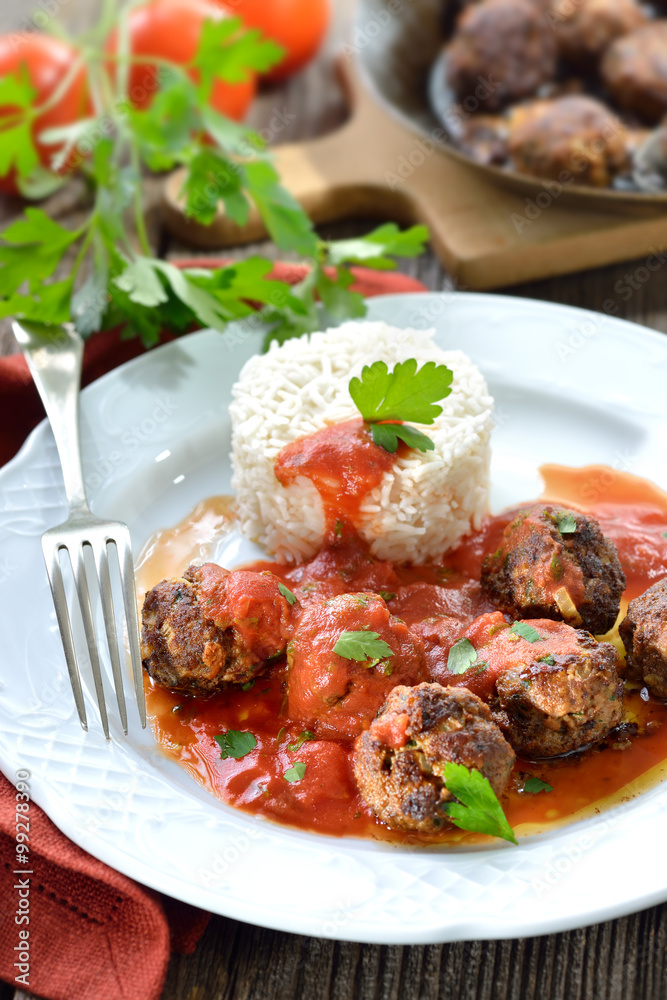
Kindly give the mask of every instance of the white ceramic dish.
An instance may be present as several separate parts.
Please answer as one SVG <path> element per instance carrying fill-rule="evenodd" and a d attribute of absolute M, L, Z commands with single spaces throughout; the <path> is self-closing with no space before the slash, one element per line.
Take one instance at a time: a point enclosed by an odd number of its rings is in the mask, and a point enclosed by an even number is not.
<path fill-rule="evenodd" d="M 532 935 L 558 931 L 618 916 L 667 899 L 667 857 L 663 848 L 667 783 L 606 814 L 521 843 L 463 850 L 412 849 L 303 833 L 250 817 L 219 803 L 155 748 L 150 732 L 140 733 L 134 708 L 129 739 L 120 738 L 117 717 L 111 722 L 116 738 L 108 745 L 95 725 L 84 735 L 76 717 L 41 555 L 39 535 L 64 517 L 64 499 L 53 439 L 44 423 L 31 436 L 19 455 L 0 472 L 0 603 L 4 615 L 0 700 L 0 767 L 11 780 L 19 769 L 30 770 L 33 798 L 74 842 L 127 875 L 183 900 L 244 921 L 310 935 L 393 944 Z M 464 348 L 485 373 L 497 402 L 492 501 L 494 509 L 539 495 L 538 465 L 548 461 L 576 465 L 600 462 L 645 475 L 667 488 L 667 403 L 667 337 L 605 316 L 542 303 L 481 294 L 387 296 L 370 302 L 370 315 L 400 325 L 435 326 L 443 346 Z M 94 510 L 129 521 L 137 551 L 151 530 L 178 522 L 202 497 L 230 491 L 228 402 L 230 388 L 244 360 L 258 348 L 259 334 L 236 329 L 226 336 L 204 331 L 157 350 L 109 374 L 83 392 L 84 468 Z M 641 842 L 641 859 L 623 879 L 616 878 L 619 857 L 635 856 Z M 242 545 L 227 558 L 246 558 L 251 552 Z M 96 714 L 88 685 L 91 721 Z"/>

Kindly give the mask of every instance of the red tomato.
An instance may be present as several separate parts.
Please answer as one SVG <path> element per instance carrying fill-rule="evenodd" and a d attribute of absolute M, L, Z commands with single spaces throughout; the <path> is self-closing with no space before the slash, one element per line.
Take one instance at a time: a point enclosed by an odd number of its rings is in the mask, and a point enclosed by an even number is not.
<path fill-rule="evenodd" d="M 62 81 L 77 56 L 77 51 L 64 42 L 46 35 L 32 34 L 0 36 L 0 78 L 19 74 L 24 67 L 36 95 L 34 99 L 35 106 L 43 105 Z M 47 146 L 37 140 L 37 136 L 46 129 L 68 125 L 91 114 L 91 108 L 85 67 L 82 66 L 65 93 L 52 107 L 35 118 L 32 128 L 32 135 L 41 164 L 49 168 L 52 155 L 59 149 L 59 145 Z M 6 193 L 15 194 L 19 193 L 14 169 L 0 179 L 0 190 Z M 19 108 L 3 105 L 0 109 L 0 118 Z M 0 142 L 4 140 L 0 131 Z"/>
<path fill-rule="evenodd" d="M 206 0 L 154 0 L 146 5 L 133 9 L 129 15 L 130 42 L 132 54 L 163 59 L 180 65 L 190 62 L 196 53 L 203 23 L 207 20 L 217 20 L 228 15 Z M 244 117 L 256 91 L 256 76 L 251 72 L 245 82 L 233 84 L 217 79 L 214 83 L 210 101 L 212 108 L 238 121 Z M 143 108 L 150 104 L 157 82 L 157 68 L 149 62 L 131 65 L 129 79 L 129 97 L 137 107 Z M 114 52 L 117 46 L 117 32 L 114 31 L 107 44 L 108 50 Z"/>
<path fill-rule="evenodd" d="M 283 79 L 299 70 L 309 62 L 317 53 L 328 26 L 330 13 L 329 0 L 216 0 L 222 7 L 241 18 L 247 26 L 261 29 L 265 35 L 280 44 L 286 51 L 285 58 L 265 75 L 270 79 L 275 80 Z"/>

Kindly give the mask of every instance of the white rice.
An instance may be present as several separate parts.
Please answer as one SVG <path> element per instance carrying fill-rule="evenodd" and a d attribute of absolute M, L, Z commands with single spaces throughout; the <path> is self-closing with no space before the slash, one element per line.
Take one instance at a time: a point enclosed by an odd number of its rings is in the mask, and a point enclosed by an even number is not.
<path fill-rule="evenodd" d="M 352 321 L 334 329 L 291 340 L 247 361 L 233 390 L 231 407 L 233 483 L 243 532 L 282 562 L 300 561 L 316 554 L 324 539 L 324 518 L 321 500 L 313 484 L 303 476 L 285 488 L 274 475 L 274 461 L 284 445 L 331 424 L 360 416 L 347 389 L 351 376 L 360 375 L 363 366 L 383 359 L 391 370 L 396 362 L 416 358 L 420 366 L 428 360 L 447 365 L 454 373 L 451 394 L 439 404 L 444 410 L 431 426 L 421 428 L 435 442 L 434 452 L 408 451 L 363 500 L 356 528 L 378 558 L 417 564 L 437 560 L 480 522 L 487 510 L 493 402 L 481 373 L 461 351 L 444 351 L 434 343 L 433 332 L 393 328 L 382 322 Z"/>

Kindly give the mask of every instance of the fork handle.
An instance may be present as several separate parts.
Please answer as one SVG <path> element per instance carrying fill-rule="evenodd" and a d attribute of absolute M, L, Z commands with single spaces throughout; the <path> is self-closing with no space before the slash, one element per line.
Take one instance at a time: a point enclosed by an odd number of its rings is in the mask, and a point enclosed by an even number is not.
<path fill-rule="evenodd" d="M 67 499 L 72 512 L 88 511 L 88 507 L 82 470 L 79 434 L 79 396 L 83 351 L 83 340 L 71 326 L 50 326 L 24 321 L 13 323 L 14 334 L 22 349 L 42 401 L 53 432 L 62 468 Z"/>

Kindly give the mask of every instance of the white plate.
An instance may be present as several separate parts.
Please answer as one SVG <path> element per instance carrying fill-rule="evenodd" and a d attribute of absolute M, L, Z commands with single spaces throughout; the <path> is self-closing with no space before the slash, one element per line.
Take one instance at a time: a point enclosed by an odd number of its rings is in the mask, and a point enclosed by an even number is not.
<path fill-rule="evenodd" d="M 0 474 L 0 603 L 4 617 L 0 703 L 0 765 L 10 780 L 20 767 L 30 770 L 33 798 L 74 842 L 125 874 L 180 899 L 244 921 L 310 935 L 392 944 L 519 936 L 553 932 L 618 916 L 667 899 L 667 855 L 663 847 L 667 784 L 599 817 L 526 841 L 518 848 L 500 844 L 471 850 L 410 849 L 299 832 L 247 816 L 217 801 L 154 747 L 150 733 L 139 734 L 135 707 L 131 711 L 131 737 L 106 743 L 95 725 L 84 735 L 76 717 L 41 556 L 39 535 L 65 516 L 63 491 L 51 432 L 43 423 Z M 600 461 L 648 477 L 667 488 L 666 442 L 667 337 L 611 318 L 549 304 L 494 296 L 429 294 L 386 297 L 370 301 L 370 316 L 399 325 L 436 326 L 442 346 L 463 348 L 483 370 L 498 404 L 492 472 L 494 509 L 539 493 L 538 465 L 547 461 L 578 465 Z M 202 497 L 230 491 L 228 393 L 241 365 L 258 347 L 259 334 L 236 330 L 226 336 L 204 331 L 155 351 L 105 376 L 83 392 L 82 419 L 85 475 L 95 511 L 129 521 L 137 551 L 151 530 L 178 522 Z M 618 858 L 636 856 L 639 843 L 642 860 L 619 878 Z M 88 685 L 90 720 L 97 717 Z"/>

